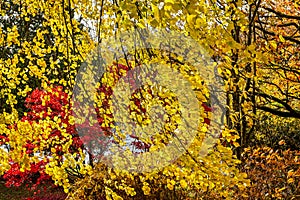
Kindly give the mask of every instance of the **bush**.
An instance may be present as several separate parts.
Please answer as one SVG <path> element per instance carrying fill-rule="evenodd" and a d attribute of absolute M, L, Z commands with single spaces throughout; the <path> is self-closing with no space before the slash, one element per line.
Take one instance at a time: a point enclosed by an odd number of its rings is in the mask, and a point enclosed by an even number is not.
<path fill-rule="evenodd" d="M 242 166 L 241 171 L 246 172 L 251 182 L 251 186 L 246 189 L 246 192 L 248 196 L 247 198 L 243 198 L 241 195 L 237 194 L 237 198 L 241 199 L 298 199 L 300 195 L 300 150 L 275 150 L 269 147 L 264 147 L 262 148 L 251 148 L 245 149 L 245 151 L 242 155 Z"/>
<path fill-rule="evenodd" d="M 299 129 L 300 123 L 300 119 L 290 118 L 285 118 L 266 113 L 261 113 L 258 118 L 258 122 L 256 126 L 256 130 L 253 135 L 250 146 L 257 146 L 255 145 L 264 146 L 268 146 L 277 149 L 288 150 L 286 149 L 296 150 L 300 149 L 300 133 Z M 280 141 L 286 145 L 280 145 L 279 143 Z"/>

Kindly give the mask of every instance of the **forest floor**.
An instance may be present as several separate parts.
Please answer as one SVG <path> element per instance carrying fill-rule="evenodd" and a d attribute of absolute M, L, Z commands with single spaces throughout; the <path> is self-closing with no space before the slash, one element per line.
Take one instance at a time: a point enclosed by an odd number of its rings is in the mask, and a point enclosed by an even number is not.
<path fill-rule="evenodd" d="M 65 198 L 66 196 L 63 192 L 63 190 L 59 188 L 55 188 L 47 186 L 40 186 L 40 188 L 38 188 L 41 192 L 38 194 L 34 194 L 35 191 L 31 191 L 26 188 L 25 186 L 17 187 L 13 187 L 9 188 L 5 186 L 3 181 L 0 181 L 0 200 L 50 200 L 61 200 Z"/>

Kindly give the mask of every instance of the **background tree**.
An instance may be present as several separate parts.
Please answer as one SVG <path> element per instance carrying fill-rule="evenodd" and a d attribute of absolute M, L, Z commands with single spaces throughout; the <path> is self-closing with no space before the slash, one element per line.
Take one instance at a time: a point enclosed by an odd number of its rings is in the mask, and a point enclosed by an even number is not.
<path fill-rule="evenodd" d="M 297 104 L 298 72 L 297 40 L 298 34 L 297 26 L 298 22 L 295 13 L 298 13 L 298 4 L 290 1 L 258 1 L 217 1 L 216 6 L 219 10 L 215 13 L 224 13 L 229 12 L 228 15 L 223 16 L 216 19 L 227 28 L 224 34 L 231 35 L 226 40 L 225 49 L 218 51 L 223 53 L 215 56 L 216 61 L 221 61 L 219 65 L 219 70 L 225 82 L 225 86 L 227 90 L 227 105 L 228 109 L 227 118 L 227 125 L 237 131 L 240 137 L 239 141 L 240 145 L 236 152 L 239 157 L 243 147 L 247 147 L 252 139 L 258 124 L 262 120 L 258 117 L 263 113 L 271 113 L 278 116 L 298 118 Z"/>
<path fill-rule="evenodd" d="M 230 149 L 224 147 L 218 142 L 210 154 L 201 162 L 198 154 L 201 141 L 203 137 L 203 131 L 199 131 L 189 150 L 175 162 L 161 172 L 145 173 L 141 175 L 109 169 L 103 169 L 100 164 L 95 167 L 94 171 L 83 161 L 84 155 L 82 151 L 76 152 L 76 156 L 70 149 L 74 141 L 71 136 L 67 119 L 73 125 L 68 115 L 57 114 L 55 109 L 51 107 L 51 101 L 60 96 L 55 89 L 55 85 L 63 86 L 62 101 L 65 97 L 64 93 L 72 95 L 70 90 L 75 82 L 75 77 L 79 65 L 86 57 L 88 51 L 100 43 L 102 38 L 120 34 L 124 31 L 139 27 L 145 34 L 153 28 L 170 28 L 191 36 L 202 45 L 209 48 L 206 35 L 203 31 L 210 31 L 212 26 L 204 20 L 214 15 L 209 10 L 209 5 L 202 2 L 166 2 L 161 9 L 158 2 L 148 2 L 98 1 L 94 2 L 68 1 L 27 1 L 23 3 L 15 1 L 5 2 L 1 8 L 4 18 L 7 13 L 11 13 L 9 3 L 12 3 L 21 21 L 18 25 L 2 31 L 3 38 L 2 43 L 5 49 L 10 45 L 5 42 L 10 42 L 20 49 L 9 57 L 0 59 L 2 63 L 9 63 L 4 68 L 7 73 L 2 76 L 4 84 L 1 94 L 8 99 L 7 104 L 10 110 L 3 110 L 2 114 L 3 118 L 1 126 L 8 139 L 5 143 L 10 145 L 11 151 L 1 153 L 2 158 L 1 173 L 9 169 L 8 163 L 12 160 L 20 165 L 20 171 L 30 170 L 30 163 L 37 163 L 37 157 L 30 155 L 50 149 L 51 157 L 45 167 L 45 172 L 52 177 L 56 184 L 64 186 L 66 193 L 71 185 L 67 173 L 68 169 L 78 168 L 81 175 L 89 173 L 94 175 L 84 178 L 98 180 L 90 182 L 95 189 L 95 193 L 109 197 L 136 195 L 140 198 L 156 198 L 161 187 L 165 195 L 171 198 L 184 197 L 188 195 L 208 194 L 227 197 L 231 195 L 229 190 L 224 190 L 225 185 L 232 189 L 235 185 L 242 189 L 245 187 L 245 174 L 240 174 L 235 166 L 238 162 L 232 154 Z M 155 61 L 172 66 L 181 73 L 199 90 L 203 87 L 198 74 L 188 75 L 193 70 L 179 61 L 176 55 L 167 56 L 162 52 L 151 52 L 139 51 L 135 59 L 129 61 L 135 64 L 148 64 L 148 60 Z M 26 102 L 29 107 L 41 109 L 38 111 L 28 112 L 23 121 L 16 108 L 19 103 L 23 103 L 25 99 L 18 99 L 19 94 L 9 88 L 17 89 L 21 83 L 31 88 L 31 83 L 22 83 L 22 79 L 26 80 L 25 73 L 30 81 L 36 78 L 37 82 L 32 89 L 39 88 L 32 93 L 42 93 L 36 100 Z M 40 23 L 37 30 L 23 40 L 23 24 L 29 23 L 29 31 L 31 31 L 30 23 L 34 23 L 34 16 L 39 16 Z M 90 36 L 87 28 L 81 29 L 82 25 L 75 19 L 75 14 L 78 19 L 90 20 L 95 31 Z M 68 100 L 68 104 L 64 104 L 59 108 L 67 113 L 71 110 L 71 104 Z M 55 129 L 59 132 L 58 137 L 50 143 L 51 135 Z M 33 149 L 29 149 L 30 153 L 26 154 L 27 149 L 23 146 L 29 143 L 36 145 Z M 80 185 L 76 194 L 89 196 L 94 194 L 84 194 Z M 175 116 L 168 115 L 170 123 L 176 123 Z M 169 101 L 176 102 L 171 93 L 167 93 Z M 196 29 L 190 25 L 199 17 Z M 97 175 L 102 168 L 104 176 L 97 179 Z M 118 61 L 124 66 L 130 67 L 127 61 Z M 171 135 L 170 129 L 161 134 L 164 136 Z M 182 30 L 179 22 L 187 23 Z M 159 142 L 154 145 L 166 145 L 168 144 Z M 66 140 L 59 138 L 59 135 L 65 136 Z M 228 141 L 235 140 L 235 136 Z M 146 87 L 140 92 L 145 92 Z M 203 29 L 198 33 L 197 29 Z M 62 149 L 52 148 L 56 146 Z M 116 185 L 111 183 L 117 181 Z M 112 87 L 113 83 L 108 82 Z M 199 98 L 204 94 L 199 94 Z M 225 133 L 230 131 L 225 129 Z M 154 192 L 152 196 L 150 191 Z"/>
<path fill-rule="evenodd" d="M 19 186 L 25 182 L 39 183 L 44 177 L 47 181 L 50 177 L 45 172 L 46 165 L 52 162 L 58 162 L 61 166 L 62 154 L 74 154 L 82 146 L 78 140 L 78 136 L 69 122 L 70 112 L 70 94 L 72 82 L 83 58 L 81 57 L 85 52 L 81 49 L 86 45 L 75 46 L 84 42 L 89 42 L 89 37 L 84 30 L 79 18 L 75 20 L 74 11 L 66 2 L 46 2 L 42 1 L 36 2 L 30 1 L 22 2 L 11 0 L 1 1 L 1 25 L 0 30 L 1 34 L 0 45 L 1 51 L 0 60 L 1 70 L 0 74 L 1 80 L 0 95 L 1 106 L 0 122 L 2 130 L 1 135 L 1 144 L 5 145 L 6 149 L 2 151 L 4 165 L 1 166 L 1 173 L 6 172 L 5 177 L 7 185 Z M 56 158 L 50 162 L 48 155 Z M 10 171 L 5 170 L 12 166 Z M 55 120 L 56 125 L 52 125 Z M 61 85 L 58 88 L 54 86 Z"/>

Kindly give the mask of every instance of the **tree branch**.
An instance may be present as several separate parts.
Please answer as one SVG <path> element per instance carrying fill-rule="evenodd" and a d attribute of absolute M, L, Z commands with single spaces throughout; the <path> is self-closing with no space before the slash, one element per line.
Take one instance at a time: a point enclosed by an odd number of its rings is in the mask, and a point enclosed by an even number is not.
<path fill-rule="evenodd" d="M 274 10 L 270 8 L 263 6 L 265 7 L 261 7 L 264 8 L 266 10 L 275 14 L 279 17 L 280 17 L 291 19 L 295 19 L 300 20 L 300 16 L 288 15 Z"/>

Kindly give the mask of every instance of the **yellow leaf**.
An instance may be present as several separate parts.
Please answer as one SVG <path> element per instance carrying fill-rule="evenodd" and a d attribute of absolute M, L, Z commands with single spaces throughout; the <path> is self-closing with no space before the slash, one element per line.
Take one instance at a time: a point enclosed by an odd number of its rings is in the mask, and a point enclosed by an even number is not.
<path fill-rule="evenodd" d="M 195 24 L 195 28 L 201 28 L 205 23 L 205 19 L 201 18 L 197 18 Z"/>
<path fill-rule="evenodd" d="M 276 41 L 270 41 L 270 45 L 275 49 L 277 48 L 277 44 Z"/>
<path fill-rule="evenodd" d="M 293 170 L 289 170 L 288 172 L 288 176 L 286 177 L 290 177 L 294 174 Z"/>
<path fill-rule="evenodd" d="M 182 188 L 186 188 L 188 184 L 187 183 L 186 181 L 182 179 L 180 182 L 180 184 Z"/>
<path fill-rule="evenodd" d="M 284 187 L 280 189 L 277 191 L 280 192 L 286 189 L 286 187 Z"/>
<path fill-rule="evenodd" d="M 151 190 L 152 189 L 148 186 L 146 185 L 143 185 L 142 189 L 145 195 L 149 195 Z"/>
<path fill-rule="evenodd" d="M 174 186 L 172 184 L 168 183 L 167 186 L 169 190 L 173 190 L 174 188 Z"/>
<path fill-rule="evenodd" d="M 222 71 L 223 71 L 219 66 L 217 69 L 219 75 L 222 75 Z"/>
<path fill-rule="evenodd" d="M 294 182 L 294 178 L 289 178 L 287 182 L 289 183 L 293 183 Z"/>
<path fill-rule="evenodd" d="M 280 140 L 278 144 L 280 145 L 284 145 L 285 143 L 285 141 L 284 140 Z"/>
<path fill-rule="evenodd" d="M 235 147 L 239 147 L 240 146 L 239 143 L 235 142 L 233 142 L 233 144 Z"/>
<path fill-rule="evenodd" d="M 194 23 L 194 18 L 197 16 L 193 14 L 194 15 L 187 15 L 187 22 L 189 25 L 193 25 Z"/>
<path fill-rule="evenodd" d="M 137 26 L 143 29 L 145 28 L 145 27 L 144 23 L 137 23 Z"/>
<path fill-rule="evenodd" d="M 285 42 L 285 40 L 282 35 L 279 35 L 279 38 L 280 42 Z"/>

